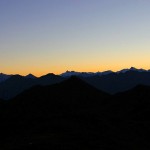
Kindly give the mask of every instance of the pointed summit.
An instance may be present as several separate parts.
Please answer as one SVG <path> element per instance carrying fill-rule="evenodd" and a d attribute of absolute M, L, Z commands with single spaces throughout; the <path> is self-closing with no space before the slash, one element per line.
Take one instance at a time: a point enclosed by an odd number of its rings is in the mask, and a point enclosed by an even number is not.
<path fill-rule="evenodd" d="M 52 73 L 48 73 L 48 74 L 42 76 L 37 79 L 38 84 L 43 85 L 49 85 L 58 83 L 64 80 L 63 77 L 56 75 Z"/>
<path fill-rule="evenodd" d="M 37 77 L 35 76 L 34 75 L 30 73 L 31 74 L 26 75 L 25 78 L 34 79 Z"/>
<path fill-rule="evenodd" d="M 128 70 L 140 72 L 147 72 L 147 70 L 140 68 L 142 69 L 138 69 L 134 67 L 132 67 Z"/>
<path fill-rule="evenodd" d="M 61 83 L 58 85 L 63 89 L 68 91 L 72 90 L 71 91 L 79 92 L 79 91 L 81 92 L 90 93 L 92 92 L 96 94 L 97 93 L 99 93 L 102 97 L 102 95 L 105 96 L 109 95 L 101 90 L 99 90 L 93 86 L 89 84 L 83 80 L 76 76 L 73 76 L 69 78 L 70 79 L 65 80 Z"/>
<path fill-rule="evenodd" d="M 138 69 L 134 67 L 132 67 L 128 70 L 135 71 L 139 70 Z"/>
<path fill-rule="evenodd" d="M 67 70 L 67 71 L 61 74 L 61 76 L 66 77 L 77 76 L 81 74 L 80 72 L 70 71 Z"/>
<path fill-rule="evenodd" d="M 41 78 L 45 78 L 50 77 L 54 77 L 58 76 L 53 73 L 49 73 L 47 74 L 40 77 Z"/>

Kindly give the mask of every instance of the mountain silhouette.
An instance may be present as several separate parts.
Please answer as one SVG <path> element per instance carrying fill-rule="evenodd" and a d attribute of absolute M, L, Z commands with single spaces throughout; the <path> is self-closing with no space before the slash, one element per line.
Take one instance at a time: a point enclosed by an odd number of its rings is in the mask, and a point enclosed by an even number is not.
<path fill-rule="evenodd" d="M 60 75 L 56 75 L 52 73 L 47 74 L 40 77 L 36 77 L 31 74 L 26 75 L 28 76 L 12 75 L 0 74 L 0 98 L 7 100 L 12 98 L 27 89 L 28 89 L 33 86 L 38 85 L 51 85 L 53 84 L 62 82 L 62 81 L 67 79 L 74 75 L 80 78 L 85 81 L 89 84 L 95 87 L 100 90 L 107 92 L 105 93 L 115 94 L 119 92 L 127 91 L 127 90 L 131 89 L 140 84 L 150 86 L 150 72 L 149 70 L 139 69 L 132 67 L 128 69 L 124 69 L 116 72 L 108 71 L 94 73 L 90 72 L 82 72 L 68 71 Z M 21 79 L 18 78 L 20 77 Z"/>
<path fill-rule="evenodd" d="M 14 75 L 12 76 L 4 82 L 3 81 L 0 85 L 0 98 L 5 99 L 10 99 L 10 98 L 15 96 L 17 95 L 26 89 L 33 86 L 35 83 L 33 79 L 28 79 L 22 76 L 18 75 Z"/>
<path fill-rule="evenodd" d="M 97 113 L 100 112 L 102 107 L 106 105 L 104 100 L 110 97 L 109 95 L 92 87 L 92 86 L 75 77 L 69 79 L 58 84 L 53 85 L 49 86 L 36 86 L 22 93 L 13 99 L 8 101 L 6 110 L 0 115 L 2 123 L 1 126 L 1 134 L 3 143 L 2 147 L 6 147 L 12 149 L 21 149 L 44 148 L 44 147 L 53 149 L 57 147 L 60 149 L 75 149 L 80 146 L 84 148 L 85 144 L 84 143 L 89 141 L 88 131 L 92 135 L 91 139 L 94 138 L 94 135 L 97 134 L 97 121 L 95 118 Z M 34 146 L 30 144 L 30 143 L 34 143 Z"/>
<path fill-rule="evenodd" d="M 24 77 L 29 78 L 33 79 L 38 78 L 32 74 L 29 74 Z"/>
<path fill-rule="evenodd" d="M 147 85 L 149 85 L 150 87 L 150 72 L 142 72 L 131 70 L 124 73 L 111 73 L 107 75 L 103 76 L 94 76 L 87 78 L 82 78 L 83 80 L 97 88 L 106 92 L 113 94 L 124 91 L 126 91 L 140 84 Z"/>
<path fill-rule="evenodd" d="M 129 115 L 129 109 L 132 114 L 134 112 L 132 111 L 137 111 L 137 113 L 135 113 L 136 116 L 133 117 L 137 117 L 137 114 L 139 112 L 138 116 L 140 113 L 144 113 L 141 111 L 146 111 L 147 113 L 143 116 L 142 116 L 143 118 L 150 114 L 150 86 L 140 85 L 139 85 L 137 86 L 132 89 L 128 91 L 119 93 L 114 96 L 113 99 L 114 99 L 113 101 L 113 105 L 117 104 L 117 106 L 114 106 L 120 109 L 120 110 L 119 114 L 122 110 L 124 114 L 125 113 L 128 113 L 129 117 L 128 115 L 129 119 L 133 114 L 131 115 Z M 139 119 L 141 118 L 139 115 L 137 119 Z"/>
<path fill-rule="evenodd" d="M 0 83 L 6 80 L 10 77 L 11 77 L 11 75 L 7 75 L 7 74 L 0 73 Z"/>
<path fill-rule="evenodd" d="M 119 71 L 114 72 L 110 70 L 105 71 L 101 72 L 81 72 L 71 71 L 67 71 L 61 74 L 60 75 L 64 77 L 78 76 L 79 77 L 87 77 L 98 76 L 96 75 L 100 76 L 107 75 L 113 73 L 117 73 L 117 74 L 121 73 L 125 73 L 129 71 L 144 72 L 149 72 L 149 70 L 141 69 L 143 68 L 139 69 L 138 69 L 134 67 L 130 67 L 132 68 L 127 69 L 129 68 L 125 69 L 123 69 Z"/>
<path fill-rule="evenodd" d="M 25 90 L 31 88 L 32 86 L 39 85 L 49 85 L 57 83 L 63 81 L 63 78 L 59 76 L 53 74 L 49 74 L 44 76 L 43 76 L 39 78 L 34 78 L 34 77 L 30 75 L 30 77 L 26 77 L 18 75 L 14 75 L 9 78 L 5 81 L 1 83 L 0 84 L 0 98 L 5 99 L 7 100 L 12 98 L 19 94 Z"/>
<path fill-rule="evenodd" d="M 138 85 L 127 91 L 118 93 L 114 95 L 110 95 L 96 89 L 79 78 L 73 76 L 73 77 L 56 84 L 46 86 L 38 85 L 30 88 L 9 101 L 0 101 L 0 107 L 4 109 L 0 113 L 0 120 L 1 118 L 0 130 L 1 134 L 0 139 L 1 141 L 0 148 L 13 150 L 14 149 L 57 149 L 65 150 L 72 149 L 86 149 L 90 150 L 103 149 L 134 149 L 141 150 L 150 148 L 149 138 L 150 130 L 150 86 Z"/>
<path fill-rule="evenodd" d="M 117 94 L 115 93 L 126 91 L 133 88 L 139 84 L 146 85 L 150 86 L 150 72 L 143 69 L 137 69 L 132 67 L 129 69 L 125 69 L 115 73 L 115 72 L 108 71 L 101 73 L 95 73 L 95 76 L 91 73 L 80 73 L 76 74 L 76 72 L 67 72 L 70 74 L 75 73 L 77 77 L 83 80 L 89 84 L 100 90 L 107 92 L 105 93 L 113 94 Z M 51 85 L 53 84 L 62 82 L 62 81 L 67 79 L 71 76 L 64 76 L 56 75 L 52 73 L 49 73 L 49 74 L 42 76 L 38 78 L 30 74 L 27 76 L 13 75 L 6 80 L 0 83 L 0 98 L 5 99 L 7 100 L 12 98 L 25 90 L 29 89 L 31 87 L 37 85 Z"/>
<path fill-rule="evenodd" d="M 92 104 L 96 103 L 103 103 L 103 98 L 104 99 L 108 98 L 109 96 L 107 93 L 100 91 L 88 84 L 80 79 L 76 77 L 72 77 L 62 82 L 61 83 L 47 86 L 36 86 L 22 93 L 17 96 L 12 100 L 11 99 L 11 104 L 14 103 L 14 105 L 18 107 L 22 112 L 21 106 L 26 104 L 27 107 L 27 104 L 30 108 L 34 103 L 33 107 L 37 108 L 39 104 L 39 107 L 43 106 L 42 103 L 45 105 L 45 103 L 47 103 L 46 106 L 49 106 L 50 108 L 49 110 L 55 109 L 56 110 L 57 109 L 52 106 L 54 105 L 59 107 L 59 108 L 64 106 L 65 107 L 64 110 L 71 109 L 72 112 L 73 108 L 73 107 L 78 106 L 76 107 L 81 106 L 85 107 L 87 105 L 92 106 Z M 102 100 L 97 100 L 97 98 L 101 98 Z M 31 109 L 31 112 L 33 112 L 33 109 Z M 17 113 L 17 115 L 19 114 L 20 116 L 20 113 Z M 15 108 L 13 105 L 13 109 Z M 42 109 L 40 108 L 40 109 L 38 111 Z M 45 112 L 45 107 L 44 110 Z"/>
<path fill-rule="evenodd" d="M 64 78 L 58 75 L 52 74 L 54 73 L 49 73 L 49 74 L 42 76 L 39 78 L 37 78 L 37 83 L 41 85 L 49 85 L 53 84 L 58 83 L 64 80 Z"/>

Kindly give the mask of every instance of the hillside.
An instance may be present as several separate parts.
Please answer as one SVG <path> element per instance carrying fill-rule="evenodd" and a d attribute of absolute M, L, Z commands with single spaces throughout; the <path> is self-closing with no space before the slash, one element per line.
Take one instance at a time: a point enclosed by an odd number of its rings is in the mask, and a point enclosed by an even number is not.
<path fill-rule="evenodd" d="M 6 103 L 4 111 L 1 112 L 1 142 L 0 149 L 22 149 L 24 150 L 29 149 L 59 149 L 63 150 L 76 149 L 87 149 L 91 150 L 102 149 L 132 149 L 141 150 L 150 148 L 149 140 L 150 122 L 150 87 L 148 86 L 139 85 L 132 89 L 112 96 L 96 89 L 79 78 L 73 77 L 60 83 L 49 86 L 36 86 L 27 90 Z"/>

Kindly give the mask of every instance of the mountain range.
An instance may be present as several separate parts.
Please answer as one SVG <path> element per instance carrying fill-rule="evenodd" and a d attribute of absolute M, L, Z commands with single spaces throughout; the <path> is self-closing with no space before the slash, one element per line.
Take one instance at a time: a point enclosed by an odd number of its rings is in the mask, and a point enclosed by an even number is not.
<path fill-rule="evenodd" d="M 52 73 L 39 77 L 33 76 L 35 75 L 30 74 L 26 76 L 16 75 L 12 75 L 0 74 L 0 98 L 6 100 L 10 99 L 16 96 L 25 90 L 37 85 L 50 85 L 61 82 L 68 79 L 68 78 L 72 76 L 76 76 L 91 85 L 98 89 L 110 94 L 114 94 L 128 90 L 140 84 L 150 86 L 150 71 L 148 70 L 141 69 L 137 69 L 133 67 L 129 68 L 131 69 L 124 69 L 120 71 L 116 72 L 109 71 L 93 73 L 80 72 L 68 71 L 60 75 L 56 75 Z"/>
<path fill-rule="evenodd" d="M 150 70 L 140 69 L 134 68 L 136 67 L 132 67 L 128 69 L 123 69 L 119 71 L 115 72 L 114 72 L 110 70 L 109 70 L 102 72 L 81 72 L 71 71 L 67 71 L 59 75 L 59 76 L 66 77 L 76 76 L 83 77 L 87 77 L 99 75 L 100 76 L 107 75 L 113 73 L 125 73 L 129 71 L 145 72 L 150 72 Z M 6 80 L 12 76 L 14 75 L 9 75 L 2 73 L 0 73 L 0 82 L 2 82 Z M 37 77 L 31 74 L 29 74 L 25 76 L 22 76 L 26 78 L 30 78 L 34 79 L 37 78 Z"/>
<path fill-rule="evenodd" d="M 114 72 L 110 70 L 109 70 L 102 72 L 95 72 L 97 73 L 91 72 L 79 72 L 71 71 L 67 71 L 61 74 L 60 75 L 64 77 L 76 76 L 85 77 L 98 76 L 96 75 L 100 76 L 107 75 L 113 73 L 117 73 L 115 74 L 121 73 L 125 73 L 129 71 L 145 72 L 150 72 L 150 70 L 140 69 L 134 68 L 136 67 L 132 67 L 128 69 L 123 69 L 119 71 Z"/>
<path fill-rule="evenodd" d="M 0 127 L 0 149 L 5 150 L 5 149 L 12 150 L 22 149 L 23 150 L 42 149 L 46 150 L 50 149 L 69 150 L 75 150 L 79 149 L 94 150 L 100 149 L 103 150 L 108 149 L 125 150 L 127 149 L 146 150 L 150 149 L 149 137 L 150 131 L 150 86 L 139 85 L 127 91 L 111 95 L 99 90 L 77 77 L 73 77 L 52 85 L 37 85 L 21 93 L 8 101 L 0 101 L 0 118 L 1 122 Z"/>
<path fill-rule="evenodd" d="M 6 99 L 6 100 L 14 97 L 25 90 L 29 89 L 29 88 L 34 86 L 37 85 L 49 85 L 54 84 L 60 82 L 64 80 L 63 77 L 58 76 L 53 74 L 48 74 L 43 76 L 42 76 L 39 78 L 37 78 L 32 75 L 27 76 L 13 75 L 11 76 L 6 80 L 0 83 L 0 98 L 2 99 Z"/>

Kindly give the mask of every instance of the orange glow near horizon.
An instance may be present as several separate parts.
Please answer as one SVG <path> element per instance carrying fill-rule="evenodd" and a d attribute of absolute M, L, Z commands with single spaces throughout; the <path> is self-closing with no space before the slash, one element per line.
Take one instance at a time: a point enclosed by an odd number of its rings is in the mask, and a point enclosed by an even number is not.
<path fill-rule="evenodd" d="M 66 71 L 89 72 L 100 72 L 108 70 L 116 71 L 131 67 L 147 69 L 150 69 L 150 44 L 149 40 L 150 34 L 150 1 L 146 0 L 137 0 L 123 1 L 117 0 L 111 1 L 100 0 L 90 1 L 84 0 L 80 1 L 80 6 L 75 4 L 75 0 L 58 1 L 54 0 L 34 1 L 0 0 L 0 16 L 1 20 L 0 37 L 0 72 L 7 74 L 15 74 L 26 75 L 30 73 L 38 77 L 49 73 L 60 74 Z"/>
<path fill-rule="evenodd" d="M 10 74 L 19 74 L 24 76 L 30 73 L 38 77 L 43 76 L 41 75 L 45 75 L 49 73 L 53 73 L 57 75 L 58 75 L 64 72 L 69 71 L 84 72 L 99 72 L 97 71 L 101 72 L 109 70 L 111 70 L 115 72 L 120 70 L 132 67 L 134 67 L 138 69 L 142 68 L 147 70 L 150 69 L 150 68 L 147 67 L 149 66 L 139 66 L 141 67 L 137 66 L 133 65 L 134 66 L 128 66 L 122 67 L 118 66 L 110 67 L 109 66 L 105 67 L 106 66 L 96 67 L 98 66 L 92 67 L 91 65 L 88 69 L 88 66 L 84 68 L 78 67 L 74 67 L 73 70 L 70 66 L 70 68 L 55 68 L 53 70 L 49 69 L 37 69 L 39 68 L 35 69 L 21 70 L 14 69 L 6 70 L 5 71 L 1 73 Z"/>

